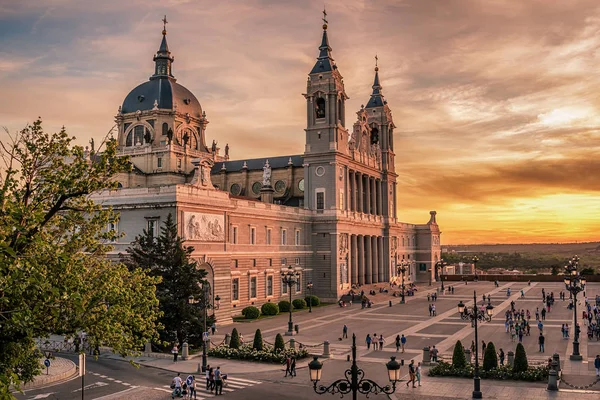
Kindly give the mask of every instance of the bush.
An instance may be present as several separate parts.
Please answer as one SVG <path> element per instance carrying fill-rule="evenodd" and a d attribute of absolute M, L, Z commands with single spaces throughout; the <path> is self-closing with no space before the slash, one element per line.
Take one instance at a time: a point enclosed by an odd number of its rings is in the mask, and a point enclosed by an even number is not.
<path fill-rule="evenodd" d="M 303 309 L 307 307 L 307 304 L 305 300 L 303 299 L 294 299 L 292 303 L 295 309 Z"/>
<path fill-rule="evenodd" d="M 249 307 L 245 307 L 242 311 L 242 316 L 243 314 L 246 319 L 255 319 L 259 317 L 260 313 L 260 312 L 257 307 L 251 306 L 247 306 Z"/>
<path fill-rule="evenodd" d="M 458 340 L 455 345 L 452 360 L 452 365 L 454 368 L 461 369 L 466 367 L 467 363 L 466 358 L 464 352 L 464 348 L 460 340 Z"/>
<path fill-rule="evenodd" d="M 289 301 L 283 300 L 278 303 L 279 311 L 282 313 L 289 312 L 291 308 L 291 304 Z"/>
<path fill-rule="evenodd" d="M 238 349 L 240 346 L 240 341 L 239 334 L 236 328 L 234 328 L 231 335 L 230 343 L 229 347 L 233 349 Z"/>
<path fill-rule="evenodd" d="M 487 345 L 486 350 L 484 354 L 483 365 L 483 369 L 488 371 L 498 367 L 498 360 L 496 351 L 493 342 L 489 342 Z"/>
<path fill-rule="evenodd" d="M 308 356 L 308 351 L 305 349 L 294 350 L 296 349 L 286 349 L 282 351 L 275 352 L 273 347 L 267 346 L 261 351 L 254 350 L 249 344 L 247 345 L 243 345 L 238 349 L 233 349 L 225 345 L 214 347 L 208 350 L 208 355 L 211 357 L 245 360 L 263 362 L 277 363 L 280 364 L 284 362 L 287 357 L 294 357 L 297 359 L 301 359 Z"/>
<path fill-rule="evenodd" d="M 264 303 L 261 307 L 261 313 L 264 315 L 276 315 L 279 313 L 279 309 L 277 305 L 273 303 Z"/>
<path fill-rule="evenodd" d="M 276 336 L 274 346 L 274 350 L 275 352 L 284 351 L 285 349 L 285 344 L 282 335 L 278 333 Z"/>
<path fill-rule="evenodd" d="M 263 347 L 263 342 L 262 335 L 260 329 L 257 329 L 255 333 L 252 349 L 259 351 L 262 351 L 264 346 Z"/>
<path fill-rule="evenodd" d="M 311 304 L 312 307 L 315 307 L 320 305 L 320 301 L 319 297 L 312 295 L 311 296 L 307 296 L 306 295 L 305 300 L 307 304 Z"/>
<path fill-rule="evenodd" d="M 524 347 L 521 343 L 518 343 L 516 350 L 514 362 L 513 370 L 515 373 L 522 372 L 526 372 L 528 369 L 528 363 L 526 353 Z"/>
<path fill-rule="evenodd" d="M 498 366 L 500 367 L 489 370 L 480 370 L 479 375 L 482 379 L 515 380 L 534 381 L 546 381 L 548 378 L 548 368 L 544 366 L 536 367 L 530 367 L 526 372 L 514 372 L 510 366 Z M 445 376 L 454 377 L 473 378 L 474 372 L 474 368 L 472 364 L 468 364 L 465 368 L 458 369 L 446 362 L 441 361 L 437 364 L 429 369 L 429 376 Z"/>

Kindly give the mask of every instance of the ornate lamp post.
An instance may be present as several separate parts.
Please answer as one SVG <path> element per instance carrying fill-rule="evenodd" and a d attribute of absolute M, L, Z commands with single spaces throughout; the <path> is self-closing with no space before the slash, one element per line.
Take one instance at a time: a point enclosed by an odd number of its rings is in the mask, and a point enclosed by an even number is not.
<path fill-rule="evenodd" d="M 463 320 L 471 321 L 472 324 L 475 330 L 475 358 L 474 381 L 474 389 L 471 396 L 478 399 L 482 398 L 482 393 L 480 387 L 479 367 L 478 358 L 478 322 L 490 322 L 493 315 L 493 306 L 488 302 L 485 313 L 478 311 L 477 304 L 476 293 L 474 290 L 474 301 L 473 306 L 469 308 L 464 305 L 462 301 L 459 302 L 458 307 L 458 312 Z"/>
<path fill-rule="evenodd" d="M 383 387 L 371 380 L 364 377 L 365 372 L 356 365 L 356 335 L 353 333 L 352 352 L 352 366 L 345 371 L 345 378 L 336 380 L 328 386 L 317 384 L 321 379 L 321 374 L 323 365 L 316 356 L 309 364 L 310 378 L 313 383 L 315 392 L 319 394 L 329 393 L 334 394 L 339 394 L 342 398 L 345 394 L 352 393 L 353 400 L 356 400 L 358 393 L 364 394 L 367 398 L 371 394 L 376 394 L 383 393 L 388 395 L 394 393 L 396 389 L 396 384 L 400 379 L 400 364 L 396 361 L 394 355 L 386 365 L 388 372 L 388 377 L 391 384 Z"/>
<path fill-rule="evenodd" d="M 204 293 L 202 300 L 198 300 L 191 296 L 188 299 L 188 304 L 192 305 L 196 307 L 201 307 L 204 312 L 204 329 L 203 338 L 202 361 L 202 372 L 205 372 L 207 368 L 207 341 L 210 340 L 208 336 L 204 334 L 207 332 L 207 319 L 208 309 L 218 310 L 220 307 L 220 298 L 218 295 L 211 299 L 211 290 L 210 283 L 206 280 L 202 282 L 202 286 Z"/>
<path fill-rule="evenodd" d="M 566 289 L 572 294 L 574 307 L 574 311 L 573 315 L 574 321 L 573 325 L 574 329 L 573 352 L 570 356 L 570 360 L 582 360 L 579 347 L 579 339 L 580 329 L 577 323 L 577 294 L 580 292 L 585 290 L 586 280 L 578 273 L 577 269 L 579 265 L 579 258 L 576 254 L 568 263 L 565 267 L 565 274 L 564 281 Z"/>
<path fill-rule="evenodd" d="M 444 291 L 444 284 L 443 277 L 444 267 L 448 265 L 444 260 L 439 260 L 441 261 L 436 262 L 435 267 L 440 271 L 438 274 L 439 277 L 441 281 L 441 288 L 442 294 Z"/>
<path fill-rule="evenodd" d="M 308 282 L 306 286 L 309 293 L 309 313 L 312 313 L 312 292 L 313 284 L 312 282 Z"/>
<path fill-rule="evenodd" d="M 288 331 L 284 334 L 288 336 L 293 336 L 294 334 L 292 316 L 292 287 L 298 284 L 300 280 L 300 271 L 295 269 L 291 265 L 286 268 L 282 268 L 281 273 L 282 283 L 288 287 L 290 307 L 289 314 Z"/>
<path fill-rule="evenodd" d="M 401 301 L 400 305 L 405 303 L 405 274 L 410 266 L 410 262 L 406 260 L 402 260 L 399 266 L 397 266 L 397 271 L 402 274 L 402 286 L 401 297 Z"/>
<path fill-rule="evenodd" d="M 473 256 L 472 261 L 472 262 L 474 266 L 474 281 L 478 281 L 477 273 L 477 269 L 476 269 L 479 258 L 477 256 Z"/>

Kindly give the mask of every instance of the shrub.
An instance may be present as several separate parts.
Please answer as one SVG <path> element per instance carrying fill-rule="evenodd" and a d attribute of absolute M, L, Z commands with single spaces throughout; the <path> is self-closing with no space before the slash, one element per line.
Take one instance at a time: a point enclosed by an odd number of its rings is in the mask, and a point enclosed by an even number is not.
<path fill-rule="evenodd" d="M 528 369 L 528 363 L 526 353 L 524 347 L 521 343 L 518 343 L 516 350 L 514 362 L 513 370 L 515 373 L 522 372 L 526 372 Z"/>
<path fill-rule="evenodd" d="M 297 359 L 301 359 L 308 356 L 308 351 L 305 349 L 286 349 L 282 351 L 275 352 L 273 347 L 267 346 L 261 351 L 254 350 L 251 345 L 247 344 L 248 345 L 243 345 L 238 349 L 233 349 L 225 345 L 214 347 L 208 350 L 208 355 L 211 357 L 245 360 L 275 363 L 282 364 L 287 357 L 294 357 Z"/>
<path fill-rule="evenodd" d="M 320 301 L 319 297 L 312 295 L 310 296 L 306 296 L 305 299 L 306 303 L 309 304 L 314 307 L 320 305 Z"/>
<path fill-rule="evenodd" d="M 275 352 L 282 351 L 286 350 L 285 349 L 285 345 L 284 340 L 281 334 L 278 333 L 276 336 L 275 340 L 274 347 Z"/>
<path fill-rule="evenodd" d="M 307 307 L 307 304 L 305 300 L 303 299 L 294 299 L 292 303 L 295 309 L 303 309 Z"/>
<path fill-rule="evenodd" d="M 257 329 L 254 336 L 253 347 L 252 346 L 253 349 L 258 351 L 262 351 L 264 346 L 263 347 L 263 342 L 262 335 L 260 329 Z"/>
<path fill-rule="evenodd" d="M 452 365 L 453 367 L 458 369 L 465 368 L 467 364 L 466 358 L 464 352 L 464 348 L 460 340 L 458 340 L 455 345 L 452 360 Z"/>
<path fill-rule="evenodd" d="M 278 303 L 279 311 L 283 313 L 288 312 L 289 312 L 291 308 L 291 304 L 289 301 L 283 300 Z"/>
<path fill-rule="evenodd" d="M 240 341 L 239 334 L 236 328 L 234 328 L 231 335 L 230 343 L 229 347 L 233 349 L 238 349 L 240 346 Z"/>
<path fill-rule="evenodd" d="M 261 307 L 261 313 L 264 315 L 276 315 L 279 313 L 279 309 L 277 305 L 273 303 L 264 303 Z"/>
<path fill-rule="evenodd" d="M 242 311 L 242 316 L 243 314 L 246 319 L 255 319 L 259 317 L 260 313 L 260 312 L 257 307 L 251 306 L 247 306 L 249 307 L 245 307 Z"/>
<path fill-rule="evenodd" d="M 484 354 L 483 365 L 483 369 L 488 371 L 498 367 L 498 360 L 496 351 L 493 342 L 489 342 L 487 345 L 486 350 Z"/>
<path fill-rule="evenodd" d="M 481 369 L 479 372 L 479 376 L 483 379 L 513 380 L 536 381 L 546 381 L 548 378 L 548 368 L 544 366 L 534 367 L 530 367 L 526 372 L 514 372 L 512 367 L 506 365 L 488 370 Z M 468 364 L 465 368 L 458 369 L 446 362 L 441 361 L 437 364 L 429 369 L 429 376 L 445 376 L 454 377 L 473 378 L 474 372 L 474 368 L 472 364 Z"/>

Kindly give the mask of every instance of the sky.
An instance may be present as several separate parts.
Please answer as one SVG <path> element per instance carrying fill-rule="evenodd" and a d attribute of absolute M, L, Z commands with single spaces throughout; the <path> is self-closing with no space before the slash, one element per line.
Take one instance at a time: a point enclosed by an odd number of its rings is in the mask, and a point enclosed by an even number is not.
<path fill-rule="evenodd" d="M 596 0 L 327 0 L 328 37 L 348 95 L 346 126 L 352 127 L 355 112 L 368 101 L 373 80 L 374 56 L 378 55 L 382 89 L 394 116 L 399 218 L 404 222 L 427 223 L 430 210 L 436 210 L 444 244 L 600 241 L 600 3 Z M 232 160 L 303 153 L 304 145 L 306 77 L 316 60 L 321 33 L 323 1 L 301 0 L 46 0 L 26 1 L 0 0 L 0 125 L 14 132 L 41 116 L 47 130 L 58 130 L 63 124 L 81 145 L 95 137 L 97 144 L 113 126 L 115 114 L 127 93 L 153 73 L 152 58 L 160 43 L 163 15 L 167 15 L 168 44 L 175 58 L 173 70 L 177 80 L 195 94 L 208 116 L 207 142 L 229 143 Z"/>

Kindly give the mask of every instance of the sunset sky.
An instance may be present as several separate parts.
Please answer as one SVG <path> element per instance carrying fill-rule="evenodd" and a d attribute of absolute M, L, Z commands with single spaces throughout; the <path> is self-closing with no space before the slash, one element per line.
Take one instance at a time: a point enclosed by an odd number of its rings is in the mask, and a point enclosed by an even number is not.
<path fill-rule="evenodd" d="M 371 90 L 375 53 L 379 58 L 381 84 L 394 118 L 400 220 L 415 223 L 427 222 L 430 210 L 437 210 L 444 244 L 600 241 L 600 2 L 596 0 L 328 0 L 329 39 L 348 94 L 346 126 L 351 127 L 361 104 L 367 104 Z M 306 78 L 316 59 L 321 36 L 323 1 L 295 0 L 102 0 L 49 0 L 23 1 L 0 0 L 0 125 L 14 132 L 41 115 L 48 130 L 58 130 L 62 125 L 84 145 L 93 136 L 98 142 L 112 126 L 114 117 L 127 92 L 153 74 L 152 57 L 160 44 L 163 14 L 167 14 L 169 47 L 176 59 L 173 67 L 176 78 L 196 95 L 208 116 L 207 142 L 230 143 L 232 159 L 239 159 L 303 153 L 304 143 Z"/>

